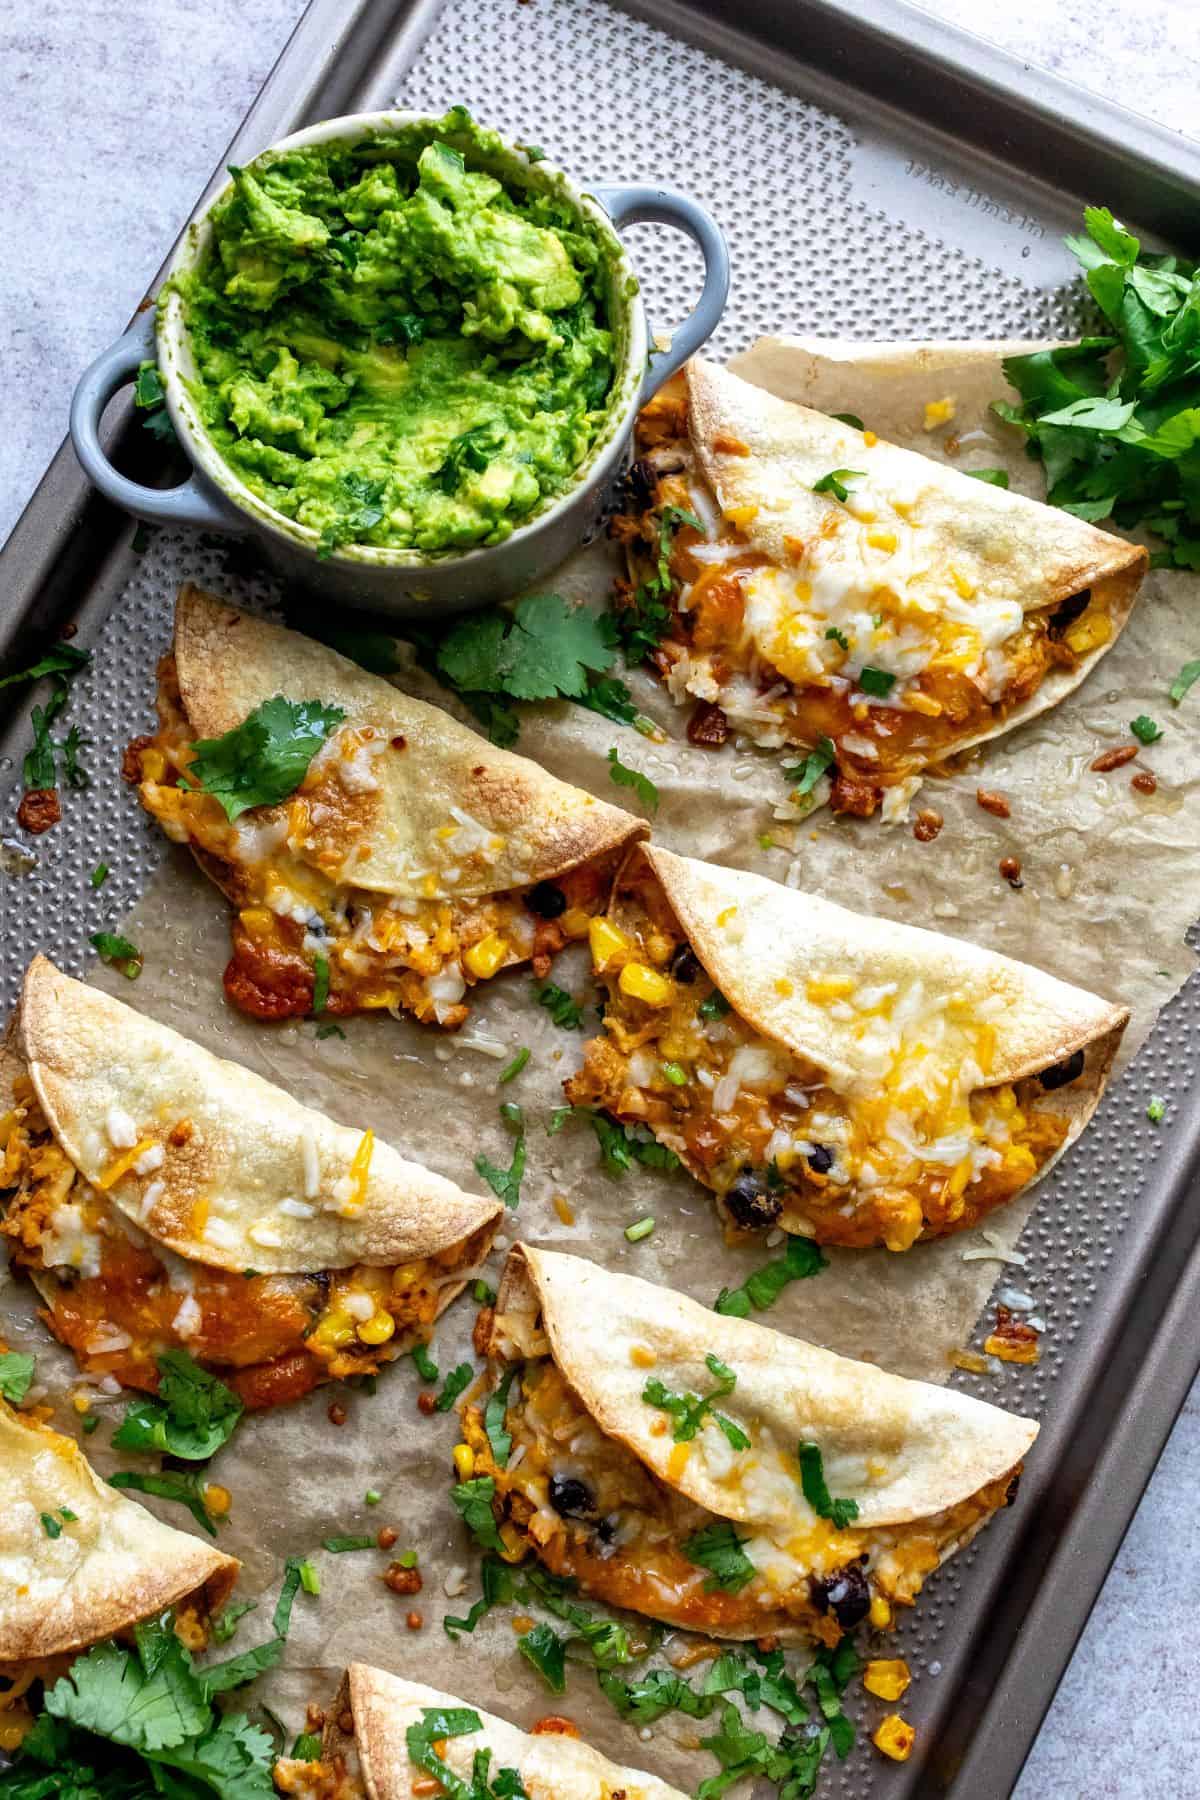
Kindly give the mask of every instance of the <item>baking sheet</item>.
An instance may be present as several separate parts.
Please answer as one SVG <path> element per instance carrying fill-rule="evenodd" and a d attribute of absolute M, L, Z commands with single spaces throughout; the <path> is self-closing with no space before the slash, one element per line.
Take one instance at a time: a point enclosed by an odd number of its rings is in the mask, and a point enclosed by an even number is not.
<path fill-rule="evenodd" d="M 1046 718 L 983 751 L 963 774 L 930 783 L 914 805 L 936 804 L 947 824 L 933 844 L 917 844 L 909 828 L 815 814 L 798 827 L 776 822 L 783 756 L 731 748 L 716 756 L 686 744 L 686 717 L 643 670 L 627 676 L 638 705 L 663 728 L 659 744 L 570 705 L 524 709 L 519 750 L 608 799 L 610 746 L 659 785 L 658 839 L 685 852 L 754 868 L 853 905 L 980 940 L 1133 1005 L 1127 1055 L 1193 964 L 1182 937 L 1193 913 L 1198 863 L 1196 725 L 1165 703 L 1165 688 L 1186 653 L 1186 576 L 1152 575 L 1125 634 L 1083 687 Z M 496 1112 L 500 1099 L 518 1101 L 527 1113 L 528 1165 L 519 1214 L 505 1222 L 500 1248 L 517 1234 L 676 1286 L 708 1303 L 772 1252 L 725 1248 L 710 1196 L 681 1172 L 667 1176 L 636 1167 L 619 1183 L 602 1174 L 593 1133 L 578 1120 L 552 1139 L 544 1130 L 585 1034 L 560 1031 L 531 999 L 527 973 L 485 985 L 464 1033 L 449 1038 L 385 1017 L 347 1020 L 344 1038 L 317 1039 L 311 1021 L 264 1028 L 224 1007 L 218 978 L 228 953 L 228 907 L 177 848 L 121 928 L 144 951 L 144 972 L 135 987 L 107 968 L 94 972 L 97 984 L 354 1126 L 370 1125 L 400 1149 L 472 1188 L 476 1154 L 507 1165 L 514 1140 Z M 211 1470 L 235 1495 L 221 1544 L 245 1559 L 242 1595 L 265 1597 L 234 1643 L 240 1649 L 261 1637 L 285 1556 L 311 1553 L 324 1537 L 395 1525 L 400 1547 L 418 1548 L 425 1587 L 415 1599 L 395 1597 L 378 1578 L 388 1559 L 381 1553 L 321 1554 L 322 1596 L 298 1601 L 286 1667 L 254 1691 L 297 1729 L 306 1699 L 327 1699 L 346 1660 L 373 1660 L 529 1722 L 551 1710 L 575 1716 L 598 1746 L 688 1787 L 713 1770 L 692 1722 L 669 1715 L 645 1733 L 623 1725 L 579 1668 L 559 1701 L 516 1654 L 510 1608 L 455 1645 L 440 1628 L 445 1612 L 463 1614 L 478 1591 L 476 1559 L 449 1503 L 454 1417 L 420 1414 L 416 1374 L 408 1360 L 382 1373 L 375 1396 L 332 1389 L 245 1424 Z M 951 1353 L 968 1339 L 998 1272 L 995 1261 L 962 1261 L 977 1232 L 909 1252 L 831 1253 L 827 1272 L 788 1289 L 766 1322 L 925 1379 L 945 1379 Z M 738 371 L 780 389 L 802 380 L 812 403 L 858 412 L 879 433 L 930 452 L 938 446 L 919 429 L 925 400 L 953 393 L 963 466 L 1009 466 L 1014 485 L 1034 492 L 1038 473 L 1006 430 L 988 425 L 986 405 L 1000 390 L 998 351 L 953 352 L 899 368 L 862 347 L 850 363 L 761 347 Z M 1151 803 L 1132 793 L 1128 768 L 1098 777 L 1087 766 L 1097 750 L 1128 739 L 1128 719 L 1146 710 L 1167 732 L 1143 759 L 1160 777 Z M 33 1342 L 52 1397 L 75 1386 L 67 1357 L 45 1349 L 22 1284 L 0 1295 L 0 1325 L 13 1343 Z M 604 604 L 615 561 L 602 542 L 577 555 L 554 585 L 589 604 Z M 470 1354 L 471 1304 L 460 1301 L 437 1329 L 435 1355 L 443 1373 Z M 591 991 L 582 948 L 560 957 L 553 978 L 581 998 Z M 987 1221 L 995 1241 L 1013 1242 L 1035 1194 Z M 178 559 L 148 556 L 140 584 L 153 593 L 175 577 Z M 978 784 L 1008 793 L 1013 818 L 999 822 L 974 803 Z M 1003 855 L 1021 856 L 1027 885 L 1017 894 L 995 872 Z M 495 1077 L 521 1044 L 533 1052 L 524 1073 L 502 1090 Z M 403 685 L 452 707 L 453 699 L 414 668 Z M 654 1236 L 631 1247 L 623 1226 L 652 1211 Z M 1001 1370 L 978 1390 L 1004 1404 L 1008 1375 Z M 100 1432 L 87 1449 L 105 1473 L 114 1465 Z M 350 1417 L 340 1428 L 327 1418 L 331 1398 L 343 1399 Z M 145 643 L 146 677 L 162 643 Z M 410 1633 L 404 1617 L 415 1606 L 424 1624 Z M 1055 1177 L 1041 1188 L 1042 1204 L 1054 1205 Z M 764 830 L 789 847 L 760 849 Z M 362 1500 L 372 1486 L 384 1494 L 377 1509 Z M 1052 1269 L 1021 1272 L 1022 1286 Z"/>

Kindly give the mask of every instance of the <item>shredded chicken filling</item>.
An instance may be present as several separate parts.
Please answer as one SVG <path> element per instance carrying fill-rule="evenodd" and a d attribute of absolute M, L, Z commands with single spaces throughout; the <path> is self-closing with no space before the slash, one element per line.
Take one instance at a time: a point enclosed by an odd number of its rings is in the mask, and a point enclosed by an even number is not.
<path fill-rule="evenodd" d="M 309 1274 L 245 1274 L 184 1259 L 155 1243 L 79 1173 L 54 1139 L 26 1076 L 14 1083 L 16 1107 L 4 1120 L 0 1189 L 9 1191 L 0 1230 L 8 1238 L 12 1262 L 36 1275 L 46 1304 L 43 1318 L 88 1374 L 114 1376 L 125 1386 L 155 1391 L 159 1381 L 156 1357 L 169 1348 L 184 1348 L 200 1363 L 214 1368 L 252 1409 L 296 1399 L 324 1381 L 373 1371 L 431 1333 L 444 1286 L 475 1260 L 482 1240 L 477 1236 L 434 1257 L 392 1267 L 363 1265 Z"/>
<path fill-rule="evenodd" d="M 928 1574 L 1011 1497 L 1012 1473 L 935 1516 L 885 1529 L 840 1529 L 812 1514 L 798 1494 L 794 1528 L 764 1533 L 745 1523 L 735 1528 L 755 1575 L 734 1591 L 717 1586 L 706 1568 L 689 1560 L 684 1546 L 720 1519 L 658 1479 L 626 1448 L 600 1432 L 551 1358 L 527 1360 L 509 1391 L 505 1428 L 513 1437 L 506 1467 L 497 1465 L 478 1406 L 466 1409 L 464 1434 L 475 1454 L 475 1473 L 494 1477 L 494 1508 L 508 1561 L 533 1555 L 555 1574 L 571 1577 L 593 1598 L 690 1629 L 751 1638 L 799 1624 L 816 1640 L 832 1645 L 868 1615 L 876 1625 L 890 1624 L 893 1606 L 912 1604 Z M 681 1472 L 689 1456 L 705 1454 L 704 1444 L 678 1443 L 671 1452 Z"/>
<path fill-rule="evenodd" d="M 372 855 L 357 806 L 377 788 L 377 759 L 410 753 L 402 739 L 390 740 L 368 728 L 343 727 L 313 761 L 297 792 L 280 806 L 255 808 L 232 824 L 213 795 L 182 783 L 195 754 L 171 656 L 159 664 L 158 733 L 130 744 L 124 766 L 144 805 L 173 841 L 188 844 L 234 905 L 233 954 L 223 978 L 230 1002 L 259 1018 L 279 1018 L 312 1012 L 321 962 L 329 985 L 321 1010 L 336 1015 L 382 1008 L 454 1029 L 468 1018 L 467 991 L 505 968 L 528 962 L 541 978 L 565 943 L 586 936 L 588 919 L 604 906 L 605 872 L 594 864 L 583 864 L 550 881 L 476 898 L 446 899 L 445 891 L 483 871 L 504 849 L 504 840 L 456 809 L 439 830 L 434 866 L 417 874 L 426 897 L 404 898 L 355 886 L 352 872 Z"/>
<path fill-rule="evenodd" d="M 604 1037 L 586 1043 L 584 1068 L 564 1085 L 573 1104 L 600 1106 L 624 1122 L 645 1125 L 721 1198 L 730 1224 L 742 1230 L 774 1226 L 830 1244 L 907 1250 L 917 1239 L 969 1228 L 1033 1180 L 1067 1135 L 1068 1121 L 1047 1105 L 1037 1078 L 986 1086 L 1002 1003 L 944 1003 L 917 984 L 861 986 L 835 973 L 808 984 L 807 995 L 840 1021 L 852 1020 L 868 1081 L 854 1091 L 839 1091 L 822 1069 L 758 1034 L 718 997 L 653 875 L 642 865 L 623 881 L 608 917 L 593 928 L 595 963 L 608 992 Z"/>
<path fill-rule="evenodd" d="M 731 728 L 765 747 L 833 745 L 836 761 L 830 772 L 834 809 L 869 815 L 893 788 L 1003 721 L 1033 695 L 1052 668 L 1071 669 L 1114 635 L 1106 598 L 1089 590 L 1051 607 L 1025 612 L 1017 602 L 980 597 L 965 574 L 924 547 L 913 523 L 917 504 L 853 482 L 842 507 L 831 507 L 814 541 L 795 540 L 792 562 L 779 568 L 749 546 L 741 521 L 723 515 L 696 464 L 687 433 L 687 396 L 677 378 L 643 409 L 637 429 L 641 476 L 631 510 L 615 518 L 612 531 L 625 542 L 632 577 L 625 604 L 657 581 L 663 546 L 669 546 L 669 620 L 652 660 L 676 701 L 702 703 L 693 741 L 717 744 Z M 693 514 L 706 528 L 676 522 L 670 508 Z M 713 736 L 712 712 L 719 711 L 722 731 Z"/>

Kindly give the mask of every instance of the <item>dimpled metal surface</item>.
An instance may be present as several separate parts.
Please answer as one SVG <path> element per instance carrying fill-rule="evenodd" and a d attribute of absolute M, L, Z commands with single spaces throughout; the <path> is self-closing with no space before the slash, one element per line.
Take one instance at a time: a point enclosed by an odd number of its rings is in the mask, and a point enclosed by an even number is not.
<path fill-rule="evenodd" d="M 399 91 L 377 91 L 365 103 L 439 111 L 455 101 L 517 138 L 536 120 L 541 148 L 587 183 L 644 179 L 682 186 L 710 208 L 727 234 L 734 272 L 729 307 L 712 348 L 727 355 L 769 329 L 851 337 L 1060 335 L 1080 326 L 1069 269 L 1049 252 L 1069 214 L 1055 200 L 989 201 L 985 177 L 962 165 L 953 172 L 879 136 L 877 123 L 838 116 L 595 0 L 450 0 Z M 164 840 L 133 802 L 117 771 L 121 744 L 151 726 L 155 657 L 168 641 L 173 594 L 184 577 L 251 605 L 272 600 L 269 583 L 237 572 L 228 544 L 153 533 L 99 639 L 91 666 L 74 682 L 68 719 L 87 737 L 92 789 L 83 801 L 67 795 L 62 824 L 39 840 L 6 830 L 1 887 L 0 981 L 6 1014 L 14 1004 L 28 955 L 40 947 L 76 976 L 93 959 L 88 937 L 121 921 L 165 856 Z M 1200 983 L 1194 978 L 1168 1008 L 1132 1070 L 1110 1091 L 1084 1140 L 1046 1181 L 1022 1242 L 1029 1267 L 1001 1270 L 1000 1283 L 1026 1289 L 1047 1326 L 1039 1366 L 952 1379 L 982 1397 L 1021 1411 L 1042 1413 L 1088 1319 L 1163 1138 L 1145 1116 L 1146 1094 L 1161 1096 L 1170 1112 L 1192 1078 L 1200 1019 Z M 972 1564 L 988 1552 L 986 1536 L 931 1580 L 890 1654 L 907 1656 L 916 1681 L 904 1710 L 920 1717 L 922 1692 L 945 1676 L 972 1600 Z M 680 318 L 699 287 L 699 256 L 674 233 L 638 226 L 632 235 L 652 326 Z M 905 1778 L 871 1751 L 866 1734 L 886 1709 L 872 1703 L 854 1752 L 822 1778 L 822 1794 L 891 1793 Z M 907 175 L 910 217 L 884 210 L 873 177 L 882 156 Z M 112 871 L 99 889 L 88 878 L 101 861 Z M 0 769 L 0 783 L 15 785 L 12 767 Z"/>

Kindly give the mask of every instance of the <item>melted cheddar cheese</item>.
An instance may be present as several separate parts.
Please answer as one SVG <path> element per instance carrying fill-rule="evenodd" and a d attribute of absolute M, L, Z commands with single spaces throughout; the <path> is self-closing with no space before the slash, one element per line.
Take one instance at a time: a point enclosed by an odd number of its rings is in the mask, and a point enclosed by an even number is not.
<path fill-rule="evenodd" d="M 614 523 L 629 555 L 632 582 L 656 593 L 664 542 L 668 545 L 670 623 L 652 659 L 676 702 L 720 709 L 725 725 L 764 747 L 833 745 L 836 762 L 802 801 L 804 811 L 832 796 L 834 809 L 869 815 L 884 801 L 884 818 L 901 817 L 921 771 L 1002 722 L 1035 693 L 1051 668 L 1076 669 L 1081 657 L 1110 640 L 1114 626 L 1105 601 L 1086 592 L 1050 608 L 1026 612 L 1016 599 L 988 591 L 987 572 L 948 561 L 943 543 L 922 523 L 923 490 L 901 493 L 871 479 L 873 439 L 865 441 L 843 502 L 832 493 L 819 530 L 807 541 L 788 539 L 790 558 L 780 566 L 749 547 L 742 515 L 723 514 L 695 461 L 687 433 L 687 401 L 678 377 L 646 406 L 637 425 L 644 503 Z M 683 522 L 671 531 L 672 507 L 700 519 L 703 530 Z"/>
<path fill-rule="evenodd" d="M 945 1002 L 915 982 L 902 992 L 893 984 L 858 986 L 834 971 L 809 983 L 807 997 L 853 1028 L 861 1077 L 851 1086 L 840 1087 L 824 1070 L 758 1034 L 732 1010 L 705 1018 L 712 987 L 653 875 L 642 867 L 623 881 L 607 919 L 592 933 L 602 949 L 596 967 L 608 993 L 604 1036 L 585 1045 L 585 1067 L 564 1085 L 572 1103 L 602 1107 L 627 1124 L 644 1124 L 722 1199 L 729 1224 L 746 1229 L 773 1225 L 827 1244 L 907 1250 L 916 1240 L 970 1227 L 1029 1183 L 1066 1138 L 1067 1121 L 1047 1105 L 1036 1078 L 987 1086 L 999 1003 Z M 629 976 L 630 969 L 652 973 L 655 986 Z"/>
<path fill-rule="evenodd" d="M 504 1426 L 514 1440 L 504 1469 L 496 1464 L 478 1406 L 467 1408 L 463 1435 L 474 1452 L 476 1473 L 495 1479 L 494 1511 L 509 1562 L 533 1555 L 555 1574 L 570 1577 L 595 1599 L 694 1630 L 749 1639 L 798 1624 L 816 1641 L 833 1645 L 862 1618 L 890 1622 L 893 1606 L 912 1604 L 928 1574 L 1010 1497 L 1011 1474 L 937 1515 L 891 1528 L 841 1529 L 813 1514 L 800 1495 L 798 1466 L 785 1474 L 782 1457 L 752 1438 L 744 1479 L 788 1480 L 795 1493 L 795 1509 L 774 1509 L 778 1522 L 769 1529 L 739 1524 L 742 1552 L 754 1566 L 754 1576 L 734 1592 L 714 1586 L 707 1569 L 689 1561 L 684 1547 L 696 1533 L 719 1523 L 718 1517 L 659 1480 L 630 1450 L 601 1432 L 550 1358 L 528 1360 L 510 1389 Z M 731 1479 L 737 1476 L 737 1456 L 707 1427 L 701 1442 L 677 1444 L 676 1453 L 722 1457 Z"/>
<path fill-rule="evenodd" d="M 223 1377 L 251 1409 L 293 1400 L 325 1381 L 373 1371 L 431 1333 L 442 1288 L 475 1259 L 478 1246 L 474 1238 L 435 1257 L 392 1267 L 357 1266 L 308 1274 L 246 1274 L 184 1259 L 149 1238 L 75 1169 L 50 1131 L 26 1076 L 14 1083 L 16 1106 L 8 1118 L 0 1186 L 9 1193 L 0 1225 L 15 1265 L 37 1273 L 47 1304 L 44 1319 L 88 1374 L 114 1376 L 125 1386 L 155 1391 L 159 1380 L 156 1359 L 165 1349 L 182 1348 Z"/>
<path fill-rule="evenodd" d="M 371 729 L 343 726 L 314 758 L 298 790 L 280 806 L 255 808 L 232 823 L 214 796 L 184 784 L 194 751 L 171 656 L 159 663 L 158 733 L 130 744 L 123 765 L 143 804 L 173 841 L 187 844 L 234 905 L 233 954 L 224 975 L 227 996 L 240 1009 L 263 1019 L 309 1014 L 313 1009 L 319 958 L 329 973 L 324 1010 L 334 1016 L 382 1008 L 454 1029 L 468 1018 L 467 991 L 505 968 L 528 962 L 541 978 L 564 943 L 586 934 L 587 918 L 603 906 L 604 875 L 587 863 L 546 884 L 461 900 L 444 897 L 459 883 L 486 870 L 505 843 L 458 807 L 439 829 L 428 868 L 412 872 L 428 897 L 402 898 L 355 886 L 353 868 L 372 853 L 354 819 L 354 796 L 377 789 L 376 758 L 407 751 Z M 338 849 L 319 848 L 313 836 L 314 820 L 338 822 Z"/>

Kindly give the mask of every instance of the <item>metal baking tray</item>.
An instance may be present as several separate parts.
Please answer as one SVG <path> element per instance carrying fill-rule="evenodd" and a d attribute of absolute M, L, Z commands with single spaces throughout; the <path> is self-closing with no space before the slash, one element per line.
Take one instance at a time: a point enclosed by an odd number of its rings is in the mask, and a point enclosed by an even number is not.
<path fill-rule="evenodd" d="M 398 103 L 436 109 L 457 99 L 513 135 L 533 136 L 586 183 L 645 175 L 684 187 L 710 206 L 730 237 L 735 283 L 714 349 L 726 354 L 768 328 L 861 337 L 1038 335 L 1078 329 L 1073 268 L 1059 241 L 1084 200 L 1104 199 L 1150 238 L 1185 249 L 1200 217 L 1200 149 L 903 4 L 874 0 L 741 0 L 734 16 L 723 0 L 530 0 L 312 0 L 221 166 L 314 119 Z M 904 1708 L 919 1726 L 917 1751 L 907 1766 L 885 1765 L 864 1741 L 823 1790 L 887 1800 L 948 1794 L 978 1800 L 1008 1795 L 1200 1361 L 1200 1255 L 1193 1214 L 1200 1149 L 1200 980 L 1192 978 L 1080 1143 L 1047 1183 L 1027 1231 L 1050 1328 L 1039 1368 L 1006 1373 L 1001 1399 L 1044 1420 L 1018 1508 L 931 1581 L 899 1643 L 918 1675 Z M 189 572 L 235 598 L 267 591 L 227 569 L 227 549 L 159 534 L 139 553 L 131 521 L 92 495 L 64 445 L 0 556 L 0 667 L 19 667 L 69 623 L 97 654 L 73 690 L 71 717 L 94 741 L 95 788 L 47 837 L 22 844 L 35 863 L 22 874 L 13 795 L 1 796 L 0 1001 L 11 1008 L 25 961 L 37 946 L 83 974 L 88 934 L 123 914 L 161 860 L 161 842 L 120 793 L 113 753 L 150 711 L 153 654 L 167 638 L 167 581 L 186 549 Z M 685 252 L 641 228 L 636 248 L 654 322 L 680 316 L 697 273 Z M 28 739 L 30 692 L 0 689 L 0 784 L 14 783 Z M 128 472 L 171 480 L 125 399 L 112 408 L 112 443 Z M 1177 1102 L 1169 1134 L 1146 1126 L 1148 1090 Z M 117 870 L 99 896 L 85 876 L 102 854 Z"/>

